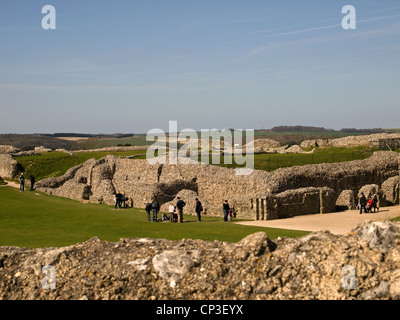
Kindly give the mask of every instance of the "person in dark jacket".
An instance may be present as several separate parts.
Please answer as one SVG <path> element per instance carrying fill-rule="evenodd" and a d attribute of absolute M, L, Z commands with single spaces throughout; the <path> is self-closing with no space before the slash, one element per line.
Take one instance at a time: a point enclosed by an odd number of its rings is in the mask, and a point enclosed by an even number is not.
<path fill-rule="evenodd" d="M 230 207 L 228 203 L 228 200 L 225 200 L 223 204 L 223 210 L 224 218 L 223 218 L 225 222 L 228 221 L 228 217 L 230 209 Z"/>
<path fill-rule="evenodd" d="M 364 209 L 364 213 L 368 213 L 367 212 L 366 208 L 367 200 L 363 192 L 361 192 L 361 196 L 359 201 L 360 205 L 360 214 L 362 214 L 362 210 Z"/>
<path fill-rule="evenodd" d="M 24 175 L 22 172 L 19 178 L 20 182 L 20 191 L 24 191 L 24 187 L 25 181 Z"/>
<path fill-rule="evenodd" d="M 33 175 L 30 175 L 31 188 L 30 186 L 31 190 L 32 192 L 34 190 L 35 178 Z"/>
<path fill-rule="evenodd" d="M 195 212 L 196 212 L 198 219 L 199 222 L 201 222 L 201 213 L 203 210 L 202 204 L 199 200 L 198 198 L 195 199 L 196 203 Z"/>
<path fill-rule="evenodd" d="M 378 200 L 378 198 L 376 194 L 373 192 L 371 197 L 372 201 L 372 207 L 374 210 L 374 214 L 376 211 L 376 209 L 379 213 Z"/>
<path fill-rule="evenodd" d="M 114 209 L 118 208 L 116 207 L 121 208 L 122 202 L 122 194 L 119 192 L 118 191 L 115 197 L 115 205 Z"/>
<path fill-rule="evenodd" d="M 182 200 L 181 200 L 179 196 L 177 199 L 178 200 L 176 204 L 176 207 L 178 211 L 178 222 L 183 223 L 183 207 L 187 204 Z"/>
<path fill-rule="evenodd" d="M 151 221 L 150 217 L 150 213 L 152 208 L 152 204 L 150 203 L 146 203 L 145 212 L 146 210 L 148 221 Z"/>
<path fill-rule="evenodd" d="M 157 215 L 159 210 L 159 206 L 157 202 L 155 202 L 157 201 L 153 202 L 152 207 L 153 220 L 151 221 L 156 222 L 157 222 Z"/>

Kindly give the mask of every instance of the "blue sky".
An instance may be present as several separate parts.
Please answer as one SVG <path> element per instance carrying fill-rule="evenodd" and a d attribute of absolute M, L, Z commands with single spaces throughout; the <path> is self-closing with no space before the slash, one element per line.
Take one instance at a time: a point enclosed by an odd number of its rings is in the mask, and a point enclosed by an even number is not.
<path fill-rule="evenodd" d="M 108 0 L 63 1 L 59 0 L 1 0 L 0 5 L 0 133 L 44 133 L 67 132 L 98 133 L 132 132 L 144 133 L 153 128 L 168 129 L 168 120 L 178 120 L 178 128 L 206 129 L 231 127 L 241 129 L 266 129 L 281 125 L 307 125 L 338 129 L 351 127 L 360 128 L 400 128 L 400 0 L 352 1 L 182 0 Z M 343 6 L 349 4 L 356 8 L 357 30 L 344 30 L 341 25 Z M 56 8 L 56 30 L 42 30 L 42 7 L 49 4 Z"/>

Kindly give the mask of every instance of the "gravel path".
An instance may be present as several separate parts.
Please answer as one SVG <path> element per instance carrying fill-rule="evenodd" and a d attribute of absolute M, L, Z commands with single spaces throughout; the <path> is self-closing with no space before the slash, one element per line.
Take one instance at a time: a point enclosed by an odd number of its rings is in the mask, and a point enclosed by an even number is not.
<path fill-rule="evenodd" d="M 328 230 L 333 234 L 345 234 L 351 232 L 352 229 L 366 220 L 377 221 L 383 221 L 386 219 L 391 219 L 400 216 L 400 206 L 394 206 L 390 207 L 384 207 L 378 212 L 370 214 L 359 214 L 359 210 L 349 210 L 341 212 L 337 212 L 324 214 L 318 214 L 298 216 L 291 218 L 263 221 L 265 220 L 254 221 L 236 222 L 243 225 L 267 227 L 295 230 L 314 231 Z"/>

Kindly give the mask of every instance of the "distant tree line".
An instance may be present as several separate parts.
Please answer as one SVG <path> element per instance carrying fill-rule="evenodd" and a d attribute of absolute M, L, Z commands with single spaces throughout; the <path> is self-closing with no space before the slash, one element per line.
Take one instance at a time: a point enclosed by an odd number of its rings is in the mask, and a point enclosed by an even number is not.
<path fill-rule="evenodd" d="M 364 129 L 348 128 L 344 128 L 340 130 L 335 131 L 334 129 L 327 129 L 323 127 L 303 126 L 277 126 L 270 129 L 270 131 L 275 132 L 333 132 L 352 133 L 367 134 L 382 133 L 386 132 L 385 129 L 379 128 Z"/>
<path fill-rule="evenodd" d="M 341 132 L 345 132 L 345 133 L 349 132 L 353 133 L 368 134 L 380 133 L 384 133 L 387 131 L 384 129 L 380 128 L 364 129 L 348 128 L 344 128 L 339 131 Z"/>
<path fill-rule="evenodd" d="M 75 133 L 55 133 L 53 134 L 42 134 L 42 135 L 51 137 L 60 138 L 70 137 L 83 138 L 108 138 L 106 137 L 113 138 L 124 138 L 133 137 L 134 135 L 133 133 L 123 134 L 124 133 L 106 134 L 95 134 Z"/>
<path fill-rule="evenodd" d="M 273 132 L 333 132 L 336 130 L 331 129 L 327 129 L 322 127 L 304 126 L 277 126 L 270 129 Z"/>

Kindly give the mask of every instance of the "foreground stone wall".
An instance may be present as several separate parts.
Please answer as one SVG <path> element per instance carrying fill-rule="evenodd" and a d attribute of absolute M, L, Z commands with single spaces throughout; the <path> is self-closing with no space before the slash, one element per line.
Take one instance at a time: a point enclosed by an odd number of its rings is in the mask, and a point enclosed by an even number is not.
<path fill-rule="evenodd" d="M 263 232 L 252 234 L 236 243 L 184 239 L 179 241 L 156 239 L 122 239 L 118 242 L 108 242 L 93 238 L 83 243 L 60 248 L 44 248 L 32 249 L 12 247 L 0 247 L 0 300 L 120 300 L 129 299 L 152 300 L 229 300 L 296 299 L 343 300 L 400 299 L 400 236 L 399 223 L 367 221 L 353 230 L 350 234 L 339 236 L 326 232 L 315 232 L 299 238 L 280 238 L 272 240 Z M 47 282 L 42 271 L 44 266 L 51 266 L 54 276 L 51 283 Z"/>
<path fill-rule="evenodd" d="M 392 152 L 377 152 L 368 159 L 341 163 L 309 165 L 279 169 L 269 173 L 264 171 L 256 170 L 249 176 L 236 176 L 235 170 L 206 164 L 159 164 L 151 165 L 145 160 L 120 159 L 114 156 L 108 156 L 99 160 L 91 159 L 79 166 L 71 168 L 64 176 L 42 180 L 37 183 L 38 190 L 54 195 L 97 203 L 114 204 L 114 195 L 118 192 L 124 193 L 136 207 L 144 208 L 146 202 L 158 201 L 164 210 L 170 201 L 176 201 L 177 195 L 185 190 L 191 197 L 185 202 L 190 202 L 185 213 L 194 214 L 194 195 L 203 201 L 208 214 L 222 215 L 222 202 L 226 199 L 236 208 L 238 218 L 265 219 L 285 218 L 296 215 L 331 212 L 335 210 L 336 203 L 344 190 L 351 191 L 354 198 L 347 201 L 357 203 L 356 199 L 361 188 L 367 185 L 374 185 L 380 197 L 381 205 L 398 203 L 399 154 Z"/>

